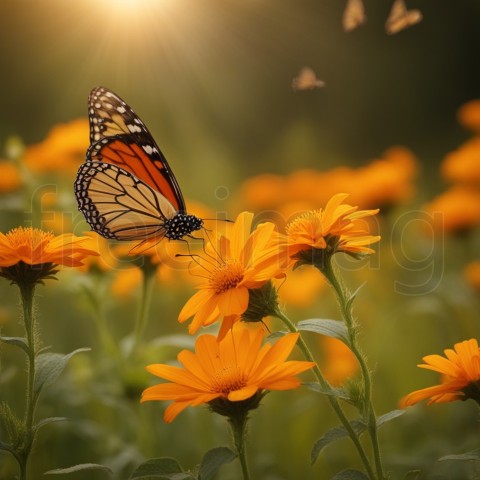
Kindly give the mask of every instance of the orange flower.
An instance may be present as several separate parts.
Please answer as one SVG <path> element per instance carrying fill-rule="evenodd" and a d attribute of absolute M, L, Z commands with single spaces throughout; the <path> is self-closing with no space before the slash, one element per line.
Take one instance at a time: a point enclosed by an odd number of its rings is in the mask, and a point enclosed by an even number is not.
<path fill-rule="evenodd" d="M 223 334 L 248 308 L 250 289 L 258 289 L 270 280 L 282 273 L 286 259 L 283 238 L 275 229 L 274 225 L 268 222 L 261 224 L 250 234 L 253 214 L 244 211 L 238 217 L 234 224 L 225 224 L 226 234 L 214 234 L 211 242 L 206 245 L 204 256 L 199 255 L 194 258 L 196 264 L 191 273 L 201 278 L 198 292 L 188 300 L 178 316 L 181 323 L 193 316 L 193 320 L 189 326 L 189 333 L 194 334 L 201 325 L 208 326 L 224 316 L 222 328 Z"/>
<path fill-rule="evenodd" d="M 72 234 L 64 234 L 56 237 L 52 233 L 32 228 L 18 227 L 8 232 L 6 235 L 0 232 L 0 267 L 9 267 L 17 263 L 22 262 L 31 265 L 38 265 L 48 263 L 73 267 L 81 266 L 84 259 L 88 256 L 99 254 L 94 250 L 90 239 L 86 237 L 77 237 Z"/>
<path fill-rule="evenodd" d="M 467 231 L 480 225 L 480 192 L 463 186 L 456 186 L 438 196 L 431 202 L 424 207 L 432 216 L 432 221 L 434 229 L 441 232 L 445 231 L 454 233 Z"/>
<path fill-rule="evenodd" d="M 442 176 L 449 181 L 475 185 L 480 185 L 480 137 L 474 137 L 463 144 L 456 150 L 448 154 L 443 161 L 441 167 Z"/>
<path fill-rule="evenodd" d="M 280 301 L 279 303 L 303 308 L 309 306 L 320 296 L 325 284 L 324 276 L 318 275 L 318 271 L 311 266 L 306 265 L 302 268 L 289 271 L 286 280 L 281 279 L 275 282 L 278 287 L 278 294 Z"/>
<path fill-rule="evenodd" d="M 477 100 L 472 100 L 466 103 L 460 107 L 457 113 L 458 120 L 461 125 L 472 130 L 476 132 L 480 132 L 480 100 L 476 99 Z"/>
<path fill-rule="evenodd" d="M 287 227 L 288 244 L 290 256 L 294 258 L 299 252 L 315 250 L 326 250 L 331 253 L 342 252 L 353 254 L 362 254 L 375 252 L 367 246 L 380 240 L 380 236 L 371 236 L 361 219 L 375 215 L 379 210 L 358 210 L 358 207 L 342 203 L 348 195 L 342 193 L 334 196 L 329 200 L 325 208 L 304 213 L 291 222 Z"/>
<path fill-rule="evenodd" d="M 266 390 L 287 390 L 299 387 L 301 382 L 295 375 L 312 368 L 315 364 L 311 362 L 301 361 L 286 361 L 294 347 L 298 338 L 299 334 L 287 334 L 272 345 L 267 343 L 262 346 L 263 332 L 261 328 L 251 329 L 240 323 L 235 325 L 229 334 L 221 340 L 212 335 L 205 334 L 198 337 L 195 344 L 195 353 L 185 350 L 179 353 L 178 360 L 182 367 L 159 364 L 150 365 L 146 367 L 149 372 L 170 382 L 148 387 L 142 394 L 141 402 L 156 400 L 170 400 L 174 402 L 165 410 L 164 421 L 171 422 L 182 411 L 189 406 L 196 406 L 219 399 L 233 403 L 245 401 Z"/>
<path fill-rule="evenodd" d="M 24 160 L 25 164 L 34 172 L 49 172 L 61 170 L 65 170 L 73 172 L 77 170 L 80 163 L 84 160 L 85 154 L 89 144 L 89 131 L 88 120 L 82 118 L 63 124 L 56 125 L 52 128 L 43 142 L 31 146 L 26 149 Z"/>
<path fill-rule="evenodd" d="M 405 407 L 413 405 L 425 399 L 429 399 L 428 404 L 449 402 L 457 400 L 464 400 L 471 398 L 480 403 L 480 392 L 479 388 L 480 374 L 480 351 L 476 339 L 472 339 L 454 344 L 454 349 L 448 349 L 444 350 L 446 358 L 439 355 L 430 355 L 423 358 L 425 364 L 418 365 L 419 367 L 435 371 L 441 374 L 441 384 L 437 385 L 413 392 L 409 394 L 401 400 L 401 405 Z"/>
<path fill-rule="evenodd" d="M 469 285 L 475 289 L 480 292 L 480 261 L 476 261 L 469 263 L 466 267 L 464 271 L 465 276 Z"/>
<path fill-rule="evenodd" d="M 10 192 L 16 190 L 21 187 L 22 183 L 21 175 L 19 170 L 14 163 L 7 161 L 0 161 L 0 193 L 5 193 Z"/>

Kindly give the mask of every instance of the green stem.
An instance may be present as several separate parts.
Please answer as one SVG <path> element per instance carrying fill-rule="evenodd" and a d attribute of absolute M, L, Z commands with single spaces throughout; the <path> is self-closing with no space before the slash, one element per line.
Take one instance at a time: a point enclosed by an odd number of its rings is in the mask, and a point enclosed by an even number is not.
<path fill-rule="evenodd" d="M 142 269 L 142 289 L 140 302 L 134 330 L 133 343 L 130 352 L 131 355 L 135 352 L 141 342 L 144 332 L 148 322 L 148 314 L 151 302 L 153 288 L 155 277 L 155 270 L 147 268 Z"/>
<path fill-rule="evenodd" d="M 363 414 L 366 421 L 373 448 L 377 477 L 379 479 L 384 479 L 383 470 L 379 446 L 376 417 L 372 402 L 372 386 L 371 375 L 365 357 L 358 347 L 357 340 L 357 326 L 353 316 L 351 294 L 337 275 L 332 260 L 332 256 L 327 256 L 322 266 L 323 267 L 318 269 L 322 272 L 335 291 L 340 308 L 349 334 L 349 347 L 359 363 L 362 374 L 364 385 L 364 397 Z"/>
<path fill-rule="evenodd" d="M 28 365 L 27 376 L 26 409 L 24 421 L 25 427 L 25 436 L 22 451 L 20 457 L 20 480 L 26 480 L 27 476 L 27 465 L 29 456 L 32 448 L 34 437 L 34 431 L 33 427 L 36 402 L 37 399 L 34 391 L 35 377 L 35 359 L 36 355 L 35 334 L 35 326 L 33 312 L 33 303 L 35 284 L 26 282 L 19 285 L 23 310 L 23 317 L 28 349 L 27 356 Z"/>
<path fill-rule="evenodd" d="M 249 480 L 250 476 L 248 466 L 246 455 L 245 441 L 246 435 L 246 427 L 248 419 L 248 414 L 246 411 L 244 414 L 230 417 L 229 420 L 232 430 L 236 451 L 242 468 L 243 480 Z"/>
<path fill-rule="evenodd" d="M 337 399 L 331 395 L 327 395 L 327 398 L 342 424 L 345 429 L 348 433 L 357 450 L 363 464 L 370 478 L 375 479 L 376 477 L 368 458 L 358 436 L 350 423 Z M 314 372 L 319 384 L 326 389 L 331 389 L 330 385 L 323 375 L 307 345 L 300 334 L 297 344 L 300 348 L 305 358 L 310 361 L 315 363 Z M 297 333 L 299 332 L 291 320 L 278 308 L 274 315 L 281 320 L 289 330 L 290 332 Z"/>

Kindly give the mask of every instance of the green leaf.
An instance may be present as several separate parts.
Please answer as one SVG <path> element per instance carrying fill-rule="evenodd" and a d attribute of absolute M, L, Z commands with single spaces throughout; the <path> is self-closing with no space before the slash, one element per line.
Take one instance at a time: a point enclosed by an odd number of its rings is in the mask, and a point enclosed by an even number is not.
<path fill-rule="evenodd" d="M 39 421 L 34 427 L 34 430 L 37 431 L 44 426 L 47 425 L 51 423 L 64 421 L 69 420 L 65 417 L 49 417 Z"/>
<path fill-rule="evenodd" d="M 52 384 L 62 373 L 71 357 L 76 354 L 82 352 L 89 351 L 89 348 L 80 348 L 68 354 L 64 355 L 56 353 L 44 353 L 37 356 L 37 365 L 34 390 L 36 396 L 38 396 L 43 387 Z"/>
<path fill-rule="evenodd" d="M 455 454 L 444 456 L 438 459 L 438 461 L 450 461 L 448 460 L 455 461 L 480 461 L 480 449 L 477 449 L 472 451 L 461 454 L 453 455 Z"/>
<path fill-rule="evenodd" d="M 327 388 L 317 383 L 309 382 L 304 382 L 303 385 L 312 390 L 325 395 L 332 396 L 336 397 L 351 403 L 351 400 L 348 394 L 345 390 L 331 387 Z"/>
<path fill-rule="evenodd" d="M 363 288 L 366 283 L 365 281 L 364 283 L 359 286 L 349 297 L 346 304 L 347 309 L 350 309 L 352 304 L 360 290 Z"/>
<path fill-rule="evenodd" d="M 386 423 L 406 413 L 406 410 L 404 410 L 396 409 L 384 414 L 377 418 L 377 427 L 380 427 Z"/>
<path fill-rule="evenodd" d="M 342 426 L 338 426 L 329 430 L 319 439 L 315 442 L 311 452 L 311 463 L 313 464 L 317 460 L 318 456 L 323 448 L 333 442 L 342 438 L 349 436 L 349 434 L 346 429 Z M 349 422 L 356 434 L 359 435 L 367 429 L 367 426 L 362 421 L 358 420 L 354 420 Z"/>
<path fill-rule="evenodd" d="M 90 463 L 86 463 L 84 464 L 79 464 L 71 467 L 55 469 L 54 470 L 50 470 L 44 473 L 46 475 L 66 474 L 89 470 L 103 470 L 113 476 L 112 470 L 108 467 L 103 465 Z"/>
<path fill-rule="evenodd" d="M 133 472 L 129 478 L 130 480 L 151 477 L 156 477 L 171 480 L 194 480 L 194 477 L 187 473 L 183 472 L 182 468 L 175 459 L 167 457 L 161 457 L 148 460 L 137 467 L 137 469 Z"/>
<path fill-rule="evenodd" d="M 205 454 L 203 458 L 200 466 L 199 475 L 199 480 L 212 480 L 222 465 L 226 463 L 230 463 L 232 461 L 236 458 L 236 454 L 230 449 L 226 447 L 218 447 L 210 450 Z"/>
<path fill-rule="evenodd" d="M 340 472 L 333 476 L 331 480 L 368 480 L 369 478 L 366 474 L 358 470 L 351 469 L 347 469 Z"/>
<path fill-rule="evenodd" d="M 420 469 L 415 469 L 417 470 L 412 470 L 406 473 L 404 477 L 404 480 L 418 480 L 422 472 Z"/>
<path fill-rule="evenodd" d="M 24 352 L 28 354 L 29 350 L 29 347 L 25 337 L 0 337 L 0 341 L 7 344 L 15 346 L 21 348 Z"/>
<path fill-rule="evenodd" d="M 329 319 L 309 319 L 301 321 L 297 324 L 297 329 L 303 331 L 308 331 L 331 337 L 336 338 L 342 341 L 348 345 L 348 333 L 347 329 L 345 325 L 342 321 L 333 320 Z"/>

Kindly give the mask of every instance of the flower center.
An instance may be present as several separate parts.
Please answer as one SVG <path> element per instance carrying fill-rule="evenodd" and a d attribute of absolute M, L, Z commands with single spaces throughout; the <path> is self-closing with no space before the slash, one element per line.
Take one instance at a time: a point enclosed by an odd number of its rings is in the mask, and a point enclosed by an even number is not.
<path fill-rule="evenodd" d="M 18 248 L 24 246 L 26 246 L 33 250 L 35 249 L 46 240 L 49 240 L 53 238 L 53 234 L 49 232 L 45 232 L 39 229 L 28 227 L 29 228 L 21 227 L 10 230 L 6 235 L 10 244 L 14 248 Z"/>
<path fill-rule="evenodd" d="M 321 225 L 322 219 L 323 210 L 310 210 L 300 215 L 287 225 L 286 230 L 287 235 L 293 240 L 299 236 L 311 235 L 312 239 L 314 238 L 316 233 L 317 227 Z"/>
<path fill-rule="evenodd" d="M 209 281 L 211 288 L 218 294 L 222 293 L 230 289 L 236 288 L 239 283 L 243 280 L 244 272 L 242 267 L 239 261 L 235 259 L 228 259 L 214 269 L 211 273 Z"/>
<path fill-rule="evenodd" d="M 214 392 L 220 393 L 227 395 L 231 392 L 241 389 L 247 385 L 247 380 L 246 375 L 239 370 L 238 367 L 231 365 L 227 365 L 215 372 L 215 374 L 211 380 L 211 387 Z"/>

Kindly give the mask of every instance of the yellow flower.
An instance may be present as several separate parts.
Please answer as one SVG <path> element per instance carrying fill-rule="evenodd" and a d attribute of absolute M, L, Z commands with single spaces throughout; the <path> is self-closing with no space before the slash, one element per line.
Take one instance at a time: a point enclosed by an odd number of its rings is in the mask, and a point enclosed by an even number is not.
<path fill-rule="evenodd" d="M 84 161 L 85 153 L 89 144 L 89 129 L 88 120 L 82 118 L 67 123 L 54 126 L 50 131 L 45 139 L 41 143 L 30 146 L 26 149 L 24 160 L 29 169 L 35 172 L 49 172 L 61 170 L 66 170 L 72 172 L 76 171 L 80 163 Z"/>
<path fill-rule="evenodd" d="M 262 346 L 263 333 L 261 328 L 251 329 L 240 323 L 233 327 L 230 334 L 219 340 L 213 335 L 203 334 L 196 339 L 195 353 L 185 350 L 179 353 L 178 360 L 182 367 L 159 364 L 150 365 L 146 367 L 149 372 L 170 382 L 148 387 L 142 394 L 141 402 L 156 400 L 170 400 L 174 402 L 165 410 L 164 421 L 171 422 L 182 411 L 189 406 L 196 406 L 219 399 L 228 404 L 245 401 L 259 394 L 264 390 L 287 390 L 299 387 L 301 382 L 295 375 L 312 368 L 315 364 L 311 362 L 301 361 L 286 361 L 294 347 L 298 338 L 298 334 L 287 334 L 272 345 L 267 343 Z"/>
<path fill-rule="evenodd" d="M 189 326 L 189 333 L 194 334 L 201 325 L 208 326 L 224 316 L 222 328 L 223 334 L 244 313 L 248 306 L 250 289 L 258 289 L 273 278 L 281 275 L 286 262 L 283 236 L 276 231 L 274 225 L 268 222 L 261 224 L 250 234 L 253 214 L 244 211 L 238 217 L 234 224 L 225 224 L 225 234 L 216 233 L 212 235 L 212 241 L 206 245 L 204 255 L 194 256 L 195 266 L 191 273 L 201 278 L 198 292 L 188 300 L 178 316 L 181 323 L 193 316 L 193 320 Z"/>
<path fill-rule="evenodd" d="M 440 232 L 447 231 L 445 232 L 460 233 L 467 231 L 480 225 L 480 193 L 474 189 L 459 185 L 454 187 L 438 196 L 431 202 L 424 207 L 426 211 L 430 213 L 432 217 L 432 224 L 434 229 Z"/>
<path fill-rule="evenodd" d="M 376 214 L 379 210 L 358 210 L 358 207 L 342 203 L 348 195 L 342 193 L 334 196 L 330 199 L 324 209 L 309 211 L 299 216 L 287 226 L 287 231 L 289 254 L 293 258 L 301 252 L 315 250 L 325 250 L 330 253 L 341 252 L 352 254 L 362 254 L 375 252 L 367 246 L 380 240 L 380 236 L 370 236 L 365 224 L 362 219 Z"/>
<path fill-rule="evenodd" d="M 7 161 L 2 160 L 0 163 L 0 193 L 5 193 L 10 192 L 16 190 L 21 187 L 22 183 L 21 175 L 19 170 L 14 163 Z"/>
<path fill-rule="evenodd" d="M 480 137 L 474 137 L 463 144 L 456 150 L 448 154 L 444 159 L 441 166 L 441 170 L 443 177 L 449 181 L 475 185 L 480 185 Z"/>
<path fill-rule="evenodd" d="M 23 262 L 30 265 L 36 265 L 50 263 L 72 267 L 81 266 L 84 259 L 89 255 L 99 255 L 94 249 L 90 239 L 86 237 L 77 237 L 72 234 L 64 234 L 56 237 L 52 233 L 29 227 L 19 227 L 10 231 L 6 234 L 0 233 L 0 267 L 8 267 L 20 262 Z"/>
<path fill-rule="evenodd" d="M 446 358 L 440 355 L 430 355 L 423 358 L 425 364 L 418 365 L 419 367 L 435 371 L 442 375 L 440 384 L 413 392 L 409 394 L 401 400 L 401 405 L 405 407 L 413 405 L 425 399 L 429 399 L 428 404 L 449 402 L 457 400 L 464 400 L 471 398 L 480 403 L 480 352 L 476 338 L 454 344 L 454 349 L 448 349 L 444 350 Z"/>

